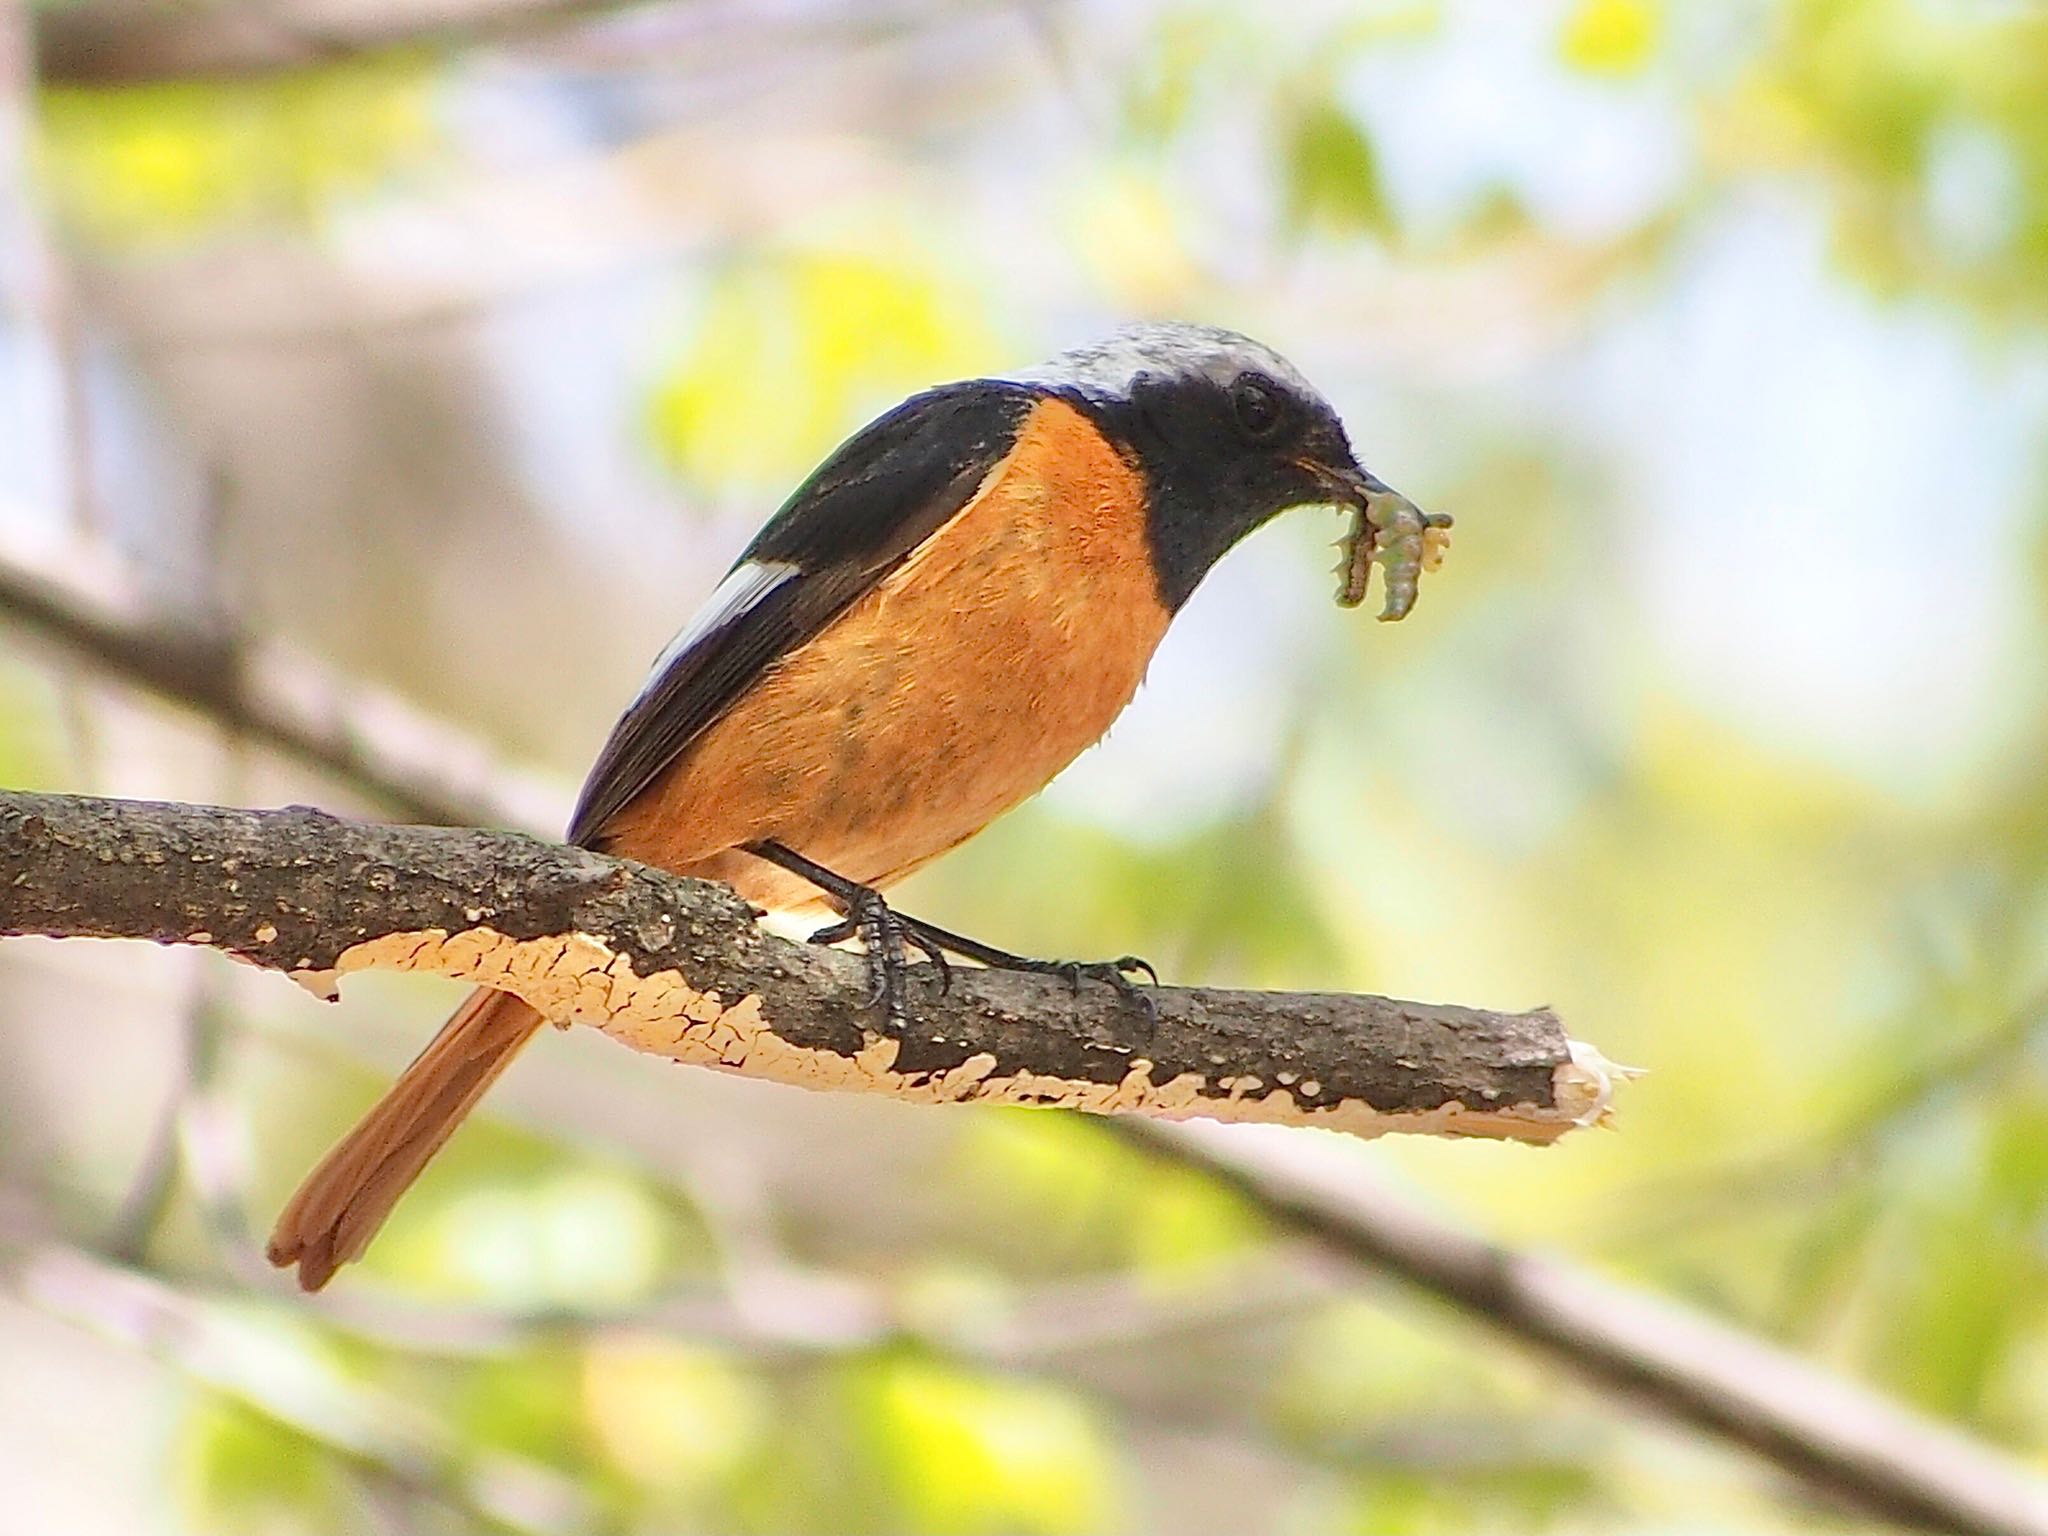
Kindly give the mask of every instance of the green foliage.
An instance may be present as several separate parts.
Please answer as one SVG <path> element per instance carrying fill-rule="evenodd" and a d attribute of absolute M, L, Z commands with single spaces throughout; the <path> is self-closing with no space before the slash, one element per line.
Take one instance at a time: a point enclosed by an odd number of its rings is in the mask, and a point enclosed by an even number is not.
<path fill-rule="evenodd" d="M 418 163 L 438 142 L 431 106 L 435 72 L 429 59 L 395 55 L 362 63 L 260 79 L 57 89 L 43 97 L 40 152 L 42 176 L 65 216 L 92 238 L 116 246 L 186 241 L 229 228 L 316 222 L 335 201 L 376 191 L 401 169 Z"/>
<path fill-rule="evenodd" d="M 58 789 L 61 785 L 58 768 L 65 752 L 57 691 L 44 676 L 0 661 L 0 782 L 21 787 Z"/>
<path fill-rule="evenodd" d="M 716 485 L 781 488 L 808 470 L 859 420 L 880 406 L 936 379 L 985 370 L 995 349 L 972 294 L 935 266 L 899 257 L 878 257 L 854 248 L 827 248 L 753 259 L 714 280 L 689 343 L 653 389 L 649 419 L 653 440 L 665 460 L 688 477 Z"/>
<path fill-rule="evenodd" d="M 1659 0 L 1578 0 L 1559 37 L 1559 54 L 1570 67 L 1589 75 L 1623 77 L 1640 73 L 1652 59 L 1659 43 L 1663 7 Z"/>
<path fill-rule="evenodd" d="M 1500 1382 L 1452 1338 L 1405 1311 L 1389 1308 L 1382 1297 L 1334 1302 L 1306 1319 L 1297 1331 L 1272 1400 L 1274 1419 L 1293 1437 L 1311 1443 L 1336 1439 L 1354 1426 L 1399 1423 L 1426 1416 L 1484 1391 L 1490 1401 Z"/>
<path fill-rule="evenodd" d="M 1297 106 L 1287 127 L 1283 152 L 1283 173 L 1289 222 L 1296 228 L 1321 227 L 1340 233 L 1365 232 L 1384 235 L 1392 228 L 1374 145 L 1355 120 L 1332 99 L 1313 99 Z"/>
<path fill-rule="evenodd" d="M 1741 7 L 1570 0 L 1476 60 L 1475 98 L 1536 75 L 1595 164 L 1638 107 L 1669 114 L 1684 170 L 1622 233 L 1589 238 L 1549 210 L 1566 162 L 1518 177 L 1496 144 L 1421 230 L 1385 93 L 1410 133 L 1450 142 L 1485 114 L 1398 95 L 1470 31 L 1476 10 L 1423 3 L 1340 6 L 1282 26 L 1279 7 L 1163 4 L 1124 53 L 1102 48 L 1111 121 L 1003 214 L 1041 226 L 1046 289 L 1093 310 L 1211 314 L 1257 330 L 1275 312 L 1328 357 L 1359 355 L 1344 408 L 1366 443 L 1419 458 L 1461 531 L 1411 624 L 1338 629 L 1268 782 L 1231 811 L 1149 842 L 1039 803 L 1006 820 L 903 892 L 905 908 L 1036 954 L 1145 953 L 1172 979 L 1553 1003 L 1612 1054 L 1653 1068 L 1622 1100 L 1620 1129 L 1546 1151 L 1389 1141 L 1370 1153 L 1370 1174 L 1504 1237 L 1597 1257 L 1624 1280 L 1691 1300 L 2039 1459 L 2048 1434 L 2048 1086 L 2032 993 L 2048 979 L 2048 672 L 2048 500 L 2016 498 L 2010 546 L 2035 591 L 2014 632 L 1992 739 L 1919 798 L 1772 740 L 1699 701 L 1646 624 L 1634 475 L 1659 419 L 1608 420 L 1615 393 L 1577 392 L 1616 338 L 1661 352 L 1682 258 L 1761 200 L 1831 228 L 1847 280 L 1906 301 L 1932 331 L 1973 327 L 2024 360 L 2048 308 L 2048 10 L 2028 4 L 1791 0 Z M 483 1123 L 463 1132 L 346 1285 L 523 1314 L 651 1308 L 644 1326 L 540 1328 L 487 1359 L 354 1346 L 348 1372 L 440 1417 L 474 1468 L 510 1457 L 555 1469 L 587 1495 L 603 1530 L 861 1533 L 1089 1532 L 1143 1524 L 1131 1469 L 1186 1395 L 1242 1413 L 1242 1437 L 1319 1487 L 1283 1515 L 1305 1532 L 1805 1530 L 1814 1519 L 1721 1464 L 1672 1472 L 1676 1444 L 1437 1309 L 1381 1290 L 1300 1311 L 1219 1368 L 1195 1328 L 1149 1348 L 1155 1395 L 1115 1409 L 1108 1373 L 1026 1382 L 910 1345 L 746 1354 L 662 1326 L 664 1289 L 713 1270 L 701 1223 L 655 1179 Z M 1037 296 L 997 292 L 973 220 L 938 196 L 778 210 L 772 230 L 721 229 L 718 259 L 686 271 L 680 329 L 654 351 L 640 425 L 661 463 L 698 487 L 778 495 L 871 411 L 934 379 L 988 368 Z M 314 231 L 443 155 L 432 66 L 400 55 L 357 68 L 241 82 L 53 93 L 39 151 L 69 233 L 100 260 L 223 236 Z M 1000 1330 L 1029 1286 L 1105 1278 L 1168 1306 L 1201 1296 L 1270 1242 L 1254 1210 L 1184 1171 L 1157 1168 L 1076 1118 L 1023 1111 L 956 1117 L 915 1183 L 919 1240 L 864 1232 L 855 1262 L 920 1340 Z M 194 1530 L 362 1529 L 338 1453 L 234 1400 L 198 1391 L 180 1421 L 172 1458 Z M 50 782 L 63 745 L 48 688 L 0 669 L 0 779 Z M 369 1089 L 361 1078 L 311 1117 L 295 1093 L 262 1105 L 265 1162 L 300 1163 Z M 1696 471 L 1748 499 L 1776 493 L 1717 461 Z M 1773 563 L 1798 556 L 1767 525 L 1747 548 Z M 1816 624 L 1842 572 L 1812 571 Z"/>
<path fill-rule="evenodd" d="M 623 1335 L 595 1340 L 581 1361 L 581 1407 L 597 1451 L 656 1508 L 713 1510 L 743 1496 L 744 1480 L 764 1472 L 759 1459 L 767 1452 L 774 1422 L 774 1402 L 766 1386 L 733 1360 L 713 1350 L 654 1335 Z"/>
<path fill-rule="evenodd" d="M 1143 844 L 1032 804 L 1005 819 L 941 866 L 906 887 L 905 909 L 941 914 L 969 901 L 989 931 L 1000 931 L 1034 954 L 1083 954 L 1106 942 L 1142 955 L 1173 977 L 1222 983 L 1280 985 L 1288 977 L 1332 975 L 1345 952 L 1314 871 L 1278 815 L 1265 807 L 1197 826 L 1158 844 Z M 1040 888 L 1001 878 L 999 871 L 1018 868 L 1028 849 L 1030 863 L 1054 871 L 1064 898 L 1048 905 Z M 1261 895 L 1256 905 L 1241 899 L 1253 882 Z"/>
<path fill-rule="evenodd" d="M 1184 1170 L 1160 1167 L 1111 1139 L 1084 1118 L 1016 1108 L 975 1116 L 951 1173 L 961 1199 L 982 1205 L 998 1190 L 1015 1245 L 1002 1256 L 1025 1274 L 1101 1270 L 1124 1272 L 1162 1291 L 1203 1279 L 1218 1266 L 1246 1256 L 1262 1240 L 1263 1225 L 1236 1195 Z"/>
<path fill-rule="evenodd" d="M 1451 1536 L 1455 1533 L 1495 1532 L 1508 1536 L 1576 1526 L 1595 1499 L 1598 1481 L 1582 1466 L 1537 1457 L 1500 1463 L 1482 1461 L 1478 1466 L 1440 1469 L 1394 1467 L 1358 1478 L 1332 1528 L 1349 1536 Z"/>
<path fill-rule="evenodd" d="M 1256 43 L 1256 30 L 1221 6 L 1192 5 L 1171 10 L 1159 18 L 1153 35 L 1124 82 L 1123 119 L 1125 130 L 1139 145 L 1162 150 L 1187 128 L 1215 79 L 1218 58 L 1234 55 L 1240 58 Z"/>
<path fill-rule="evenodd" d="M 1894 1197 L 1871 1230 L 1861 1259 L 1866 1347 L 1877 1370 L 1904 1394 L 1938 1412 L 2003 1435 L 2029 1439 L 2038 1427 L 2017 1415 L 2016 1383 L 2007 1376 L 2025 1341 L 2048 1326 L 2048 1253 L 2039 1241 L 2048 1208 L 2048 1085 L 2038 1072 L 2020 1072 L 1959 1116 L 1946 1116 L 1901 1142 L 1888 1178 Z"/>
<path fill-rule="evenodd" d="M 1070 1394 L 1054 1388 L 978 1375 L 907 1351 L 882 1354 L 839 1371 L 831 1393 L 859 1462 L 861 1482 L 873 1491 L 879 1530 L 913 1531 L 931 1536 L 1073 1536 L 1112 1529 L 1117 1524 L 1117 1479 L 1107 1444 L 1093 1418 Z"/>
<path fill-rule="evenodd" d="M 462 1374 L 450 1405 L 467 1444 L 477 1452 L 504 1451 L 540 1464 L 571 1470 L 586 1468 L 593 1460 L 593 1447 L 582 1410 L 579 1363 L 570 1350 L 542 1346 L 500 1359 L 486 1361 Z"/>
<path fill-rule="evenodd" d="M 535 1307 L 574 1303 L 589 1306 L 625 1303 L 648 1295 L 670 1265 L 669 1212 L 635 1181 L 610 1171 L 559 1169 L 532 1177 L 498 1176 L 440 1200 L 393 1234 L 378 1266 L 415 1284 Z"/>
<path fill-rule="evenodd" d="M 364 1261 L 363 1271 L 418 1293 L 534 1311 L 631 1305 L 708 1262 L 702 1230 L 686 1203 L 656 1189 L 645 1177 L 615 1165 L 571 1156 L 539 1137 L 486 1120 L 466 1128 L 401 1204 Z M 336 1129 L 358 1112 L 371 1080 L 365 1074 L 328 1117 Z M 446 996 L 445 989 L 406 991 L 429 1009 Z M 294 1129 L 305 1123 L 297 1106 L 288 1106 Z"/>
<path fill-rule="evenodd" d="M 1908 0 L 1786 0 L 1777 37 L 1716 127 L 1733 163 L 1746 170 L 1797 166 L 1820 174 L 1831 183 L 1839 248 L 1852 270 L 1887 292 L 1933 290 L 1999 315 L 2040 317 L 2048 308 L 2048 83 L 2048 13 L 2037 6 L 1931 6 Z"/>
<path fill-rule="evenodd" d="M 209 1393 L 195 1396 L 184 1412 L 173 1454 L 181 1514 L 192 1530 L 223 1533 L 265 1533 L 287 1529 L 316 1529 L 340 1511 L 346 1485 L 329 1451 L 315 1440 L 233 1398 Z"/>

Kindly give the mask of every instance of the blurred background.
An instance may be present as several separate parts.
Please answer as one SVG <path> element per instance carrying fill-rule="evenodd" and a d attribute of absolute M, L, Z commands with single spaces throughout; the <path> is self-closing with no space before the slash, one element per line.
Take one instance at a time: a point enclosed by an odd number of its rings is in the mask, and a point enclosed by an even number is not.
<path fill-rule="evenodd" d="M 1226 323 L 1284 351 L 1337 403 L 1368 466 L 1459 525 L 1453 557 L 1398 627 L 1333 607 L 1335 513 L 1276 523 L 1209 578 L 1111 738 L 1038 799 L 902 890 L 904 908 L 1028 953 L 1145 953 L 1169 979 L 1558 1007 L 1575 1034 L 1641 1067 L 1614 1125 L 1545 1150 L 1398 1139 L 1353 1147 L 1359 1185 L 1716 1315 L 2034 1463 L 2048 1456 L 2048 9 L 2029 0 L 1303 0 L 1285 7 L 1176 0 L 20 0 L 0 8 L 0 558 L 124 602 L 156 632 L 258 647 L 300 669 L 284 691 L 347 735 L 354 710 L 415 741 L 430 717 L 483 745 L 424 749 L 548 827 L 646 665 L 780 498 L 846 431 L 929 381 L 1012 369 L 1140 316 Z M 309 1306 L 260 1269 L 255 1237 L 299 1175 L 438 1023 L 456 988 L 362 976 L 337 1010 L 204 954 L 18 940 L 0 958 L 0 1529 L 74 1532 L 611 1531 L 1014 1533 L 1764 1532 L 1864 1527 L 1738 1452 L 1664 1425 L 1439 1302 L 1333 1270 L 1232 1195 L 1056 1113 L 923 1110 L 672 1069 L 578 1030 L 530 1050 L 356 1268 Z M 356 775 L 318 771 L 110 671 L 17 608 L 0 614 L 0 783 L 404 815 Z"/>

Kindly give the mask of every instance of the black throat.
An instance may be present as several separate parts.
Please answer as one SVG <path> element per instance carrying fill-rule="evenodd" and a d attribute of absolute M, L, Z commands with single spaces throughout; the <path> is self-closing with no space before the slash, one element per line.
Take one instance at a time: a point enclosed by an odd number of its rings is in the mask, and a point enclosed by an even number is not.
<path fill-rule="evenodd" d="M 1271 515 L 1272 505 L 1249 493 L 1257 471 L 1229 417 L 1229 403 L 1222 391 L 1201 382 L 1142 375 L 1127 398 L 1099 398 L 1063 390 L 1057 392 L 1088 414 L 1123 455 L 1140 470 L 1146 486 L 1151 560 L 1164 607 L 1177 612 L 1218 559 Z"/>

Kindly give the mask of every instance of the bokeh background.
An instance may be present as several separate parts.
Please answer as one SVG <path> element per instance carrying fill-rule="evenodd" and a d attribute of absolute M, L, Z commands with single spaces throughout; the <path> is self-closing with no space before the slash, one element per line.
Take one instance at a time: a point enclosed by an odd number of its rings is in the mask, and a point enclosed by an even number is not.
<path fill-rule="evenodd" d="M 1146 953 L 1169 978 L 1558 1007 L 1577 1035 L 1640 1067 L 1613 1127 L 1545 1150 L 1395 1139 L 1355 1149 L 1359 1183 L 1731 1321 L 2042 1466 L 2048 1441 L 2048 9 L 2029 0 L 1242 0 L 214 0 L 75 0 L 0 8 L 0 555 L 126 589 L 156 621 L 253 637 L 472 734 L 556 815 L 640 672 L 783 493 L 852 426 L 926 382 L 1014 368 L 1137 316 L 1223 322 L 1287 352 L 1345 415 L 1366 464 L 1459 526 L 1451 560 L 1397 627 L 1334 608 L 1330 513 L 1260 532 L 1208 580 L 1110 739 L 1043 795 L 902 891 L 905 908 L 1030 953 Z M 441 1016 L 454 989 L 365 976 L 336 1010 L 204 955 L 21 941 L 0 956 L 0 1530 L 1382 1533 L 1866 1529 L 1736 1452 L 1664 1426 L 1441 1304 L 1330 1272 L 1229 1195 L 1053 1113 L 922 1110 L 672 1070 L 580 1031 L 539 1042 L 326 1302 L 304 1306 L 259 1272 L 252 1231 Z M 22 786 L 380 812 L 380 803 L 136 690 L 0 614 L 0 780 Z"/>

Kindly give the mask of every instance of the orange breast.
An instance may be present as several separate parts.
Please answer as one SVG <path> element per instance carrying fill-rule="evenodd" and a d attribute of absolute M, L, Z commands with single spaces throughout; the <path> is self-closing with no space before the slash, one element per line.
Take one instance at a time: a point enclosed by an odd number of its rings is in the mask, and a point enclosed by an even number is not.
<path fill-rule="evenodd" d="M 1039 789 L 1104 732 L 1132 697 L 1170 618 L 1159 599 L 1149 559 L 1140 478 L 1073 406 L 1048 400 L 1036 406 L 1008 457 L 969 504 L 878 586 L 807 644 L 779 662 L 613 823 L 610 847 L 643 862 L 727 881 L 759 905 L 787 908 L 814 900 L 810 887 L 734 849 L 771 838 L 856 881 L 884 886 L 956 845 Z"/>

